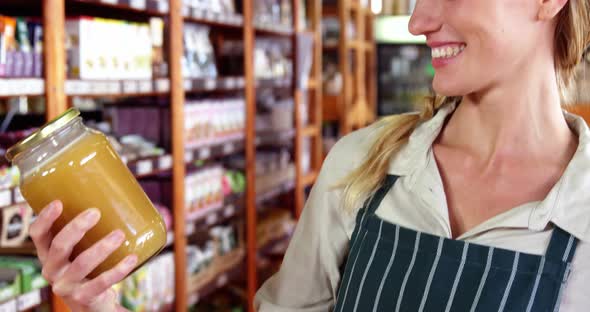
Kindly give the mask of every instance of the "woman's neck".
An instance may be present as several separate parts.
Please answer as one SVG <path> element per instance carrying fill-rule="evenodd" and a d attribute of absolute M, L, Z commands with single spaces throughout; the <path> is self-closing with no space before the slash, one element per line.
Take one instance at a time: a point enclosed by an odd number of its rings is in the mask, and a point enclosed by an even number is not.
<path fill-rule="evenodd" d="M 569 128 L 561 112 L 560 97 L 555 74 L 540 73 L 538 66 L 533 73 L 522 72 L 523 76 L 484 92 L 465 96 L 438 139 L 438 143 L 458 148 L 473 157 L 485 168 L 494 169 L 506 159 L 529 161 L 568 163 L 577 145 L 577 140 Z"/>

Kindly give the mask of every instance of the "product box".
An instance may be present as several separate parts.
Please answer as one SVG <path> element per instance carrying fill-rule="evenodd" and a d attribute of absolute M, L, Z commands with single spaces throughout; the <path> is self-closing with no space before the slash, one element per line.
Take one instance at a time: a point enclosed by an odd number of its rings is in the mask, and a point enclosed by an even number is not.
<path fill-rule="evenodd" d="M 15 35 L 16 31 L 16 19 L 9 17 L 4 16 L 0 16 L 0 33 L 1 37 L 0 46 L 0 77 L 10 77 L 13 70 L 12 66 L 13 64 L 13 55 L 17 49 L 17 44 Z"/>
<path fill-rule="evenodd" d="M 93 19 L 89 17 L 79 17 L 66 20 L 66 34 L 67 38 L 66 42 L 68 71 L 70 78 L 91 79 L 95 78 L 98 66 L 98 61 L 92 48 L 92 44 L 98 40 L 98 38 L 94 38 L 94 40 L 90 40 L 93 34 Z"/>
<path fill-rule="evenodd" d="M 20 290 L 21 294 L 27 293 L 44 287 L 48 285 L 47 281 L 41 276 L 41 266 L 39 262 L 36 258 L 24 257 L 7 257 L 0 257 L 0 268 L 17 269 L 20 274 L 20 283 L 21 281 Z"/>
<path fill-rule="evenodd" d="M 21 292 L 21 285 L 20 270 L 12 268 L 0 267 L 0 303 L 5 302 L 18 296 Z"/>

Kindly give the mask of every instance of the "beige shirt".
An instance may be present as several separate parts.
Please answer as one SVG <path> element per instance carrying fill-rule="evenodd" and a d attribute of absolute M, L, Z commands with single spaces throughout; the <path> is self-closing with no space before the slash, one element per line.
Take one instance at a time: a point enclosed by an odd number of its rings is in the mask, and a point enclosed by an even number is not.
<path fill-rule="evenodd" d="M 317 181 L 310 194 L 280 270 L 264 284 L 257 294 L 255 306 L 259 312 L 295 312 L 330 311 L 333 307 L 341 276 L 340 270 L 348 251 L 349 241 L 355 225 L 355 216 L 344 213 L 340 206 L 341 191 L 331 187 L 361 163 L 370 147 L 376 132 L 375 125 L 344 137 L 332 149 L 325 161 Z M 572 265 L 572 273 L 564 292 L 560 312 L 590 311 L 590 131 L 584 120 L 577 116 L 564 113 L 570 128 L 579 135 L 579 146 L 563 175 L 544 200 L 521 205 L 488 220 L 457 238 L 469 242 L 540 255 L 545 253 L 552 231 L 553 223 L 574 235 L 580 240 Z M 376 213 L 384 220 L 405 227 L 451 239 L 451 229 L 443 186 L 431 147 L 441 130 L 446 117 L 454 110 L 455 105 L 451 104 L 441 108 L 434 118 L 418 126 L 409 141 L 391 161 L 389 174 L 401 176 L 390 192 L 386 195 Z"/>

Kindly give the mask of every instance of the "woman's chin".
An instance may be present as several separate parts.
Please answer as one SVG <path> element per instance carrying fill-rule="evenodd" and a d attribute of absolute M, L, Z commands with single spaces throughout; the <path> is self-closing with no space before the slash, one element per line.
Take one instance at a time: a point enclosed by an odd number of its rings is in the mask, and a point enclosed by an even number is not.
<path fill-rule="evenodd" d="M 467 93 L 464 87 L 461 87 L 461 84 L 459 82 L 452 79 L 446 79 L 442 77 L 434 77 L 433 84 L 433 89 L 437 95 L 448 97 L 452 97 L 461 96 Z"/>

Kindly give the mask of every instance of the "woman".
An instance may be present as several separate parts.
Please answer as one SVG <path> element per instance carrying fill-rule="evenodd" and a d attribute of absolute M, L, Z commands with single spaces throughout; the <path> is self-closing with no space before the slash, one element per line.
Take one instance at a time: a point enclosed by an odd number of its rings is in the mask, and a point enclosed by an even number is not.
<path fill-rule="evenodd" d="M 561 95 L 571 80 L 573 71 L 590 39 L 590 0 L 418 0 L 410 25 L 413 34 L 425 34 L 432 49 L 435 69 L 434 90 L 447 98 L 431 102 L 420 115 L 393 116 L 344 138 L 330 152 L 308 201 L 280 271 L 265 284 L 257 295 L 256 308 L 260 311 L 528 311 L 585 311 L 590 303 L 584 281 L 590 277 L 590 196 L 586 190 L 590 187 L 590 131 L 581 118 L 561 112 Z M 47 278 L 73 308 L 94 311 L 111 311 L 119 308 L 107 289 L 133 269 L 133 258 L 95 280 L 87 282 L 83 277 L 99 263 L 98 255 L 107 255 L 118 246 L 118 238 L 102 241 L 70 264 L 67 260 L 73 245 L 99 218 L 95 213 L 79 217 L 53 238 L 48 229 L 61 211 L 59 203 L 54 203 L 41 214 L 31 230 Z"/>

